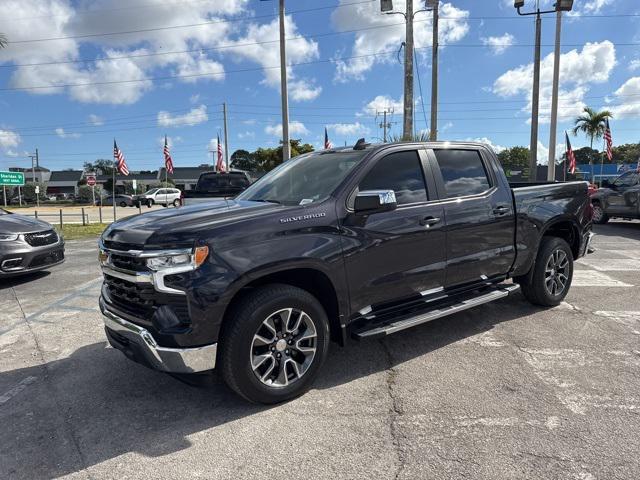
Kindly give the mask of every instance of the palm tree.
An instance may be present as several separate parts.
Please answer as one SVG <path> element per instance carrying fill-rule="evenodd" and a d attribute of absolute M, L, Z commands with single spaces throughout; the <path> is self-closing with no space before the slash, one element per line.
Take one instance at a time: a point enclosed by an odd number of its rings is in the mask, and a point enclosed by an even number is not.
<path fill-rule="evenodd" d="M 5 48 L 7 44 L 8 43 L 7 38 L 4 34 L 0 33 L 0 49 Z"/>
<path fill-rule="evenodd" d="M 584 107 L 583 112 L 575 121 L 575 125 L 572 131 L 575 137 L 580 132 L 584 133 L 590 140 L 591 149 L 593 150 L 593 144 L 595 139 L 601 139 L 605 132 L 607 119 L 614 117 L 611 112 L 607 110 L 599 111 L 599 112 L 589 107 Z M 591 177 L 592 183 L 594 174 L 593 167 L 593 158 L 590 157 L 589 162 L 591 166 Z"/>

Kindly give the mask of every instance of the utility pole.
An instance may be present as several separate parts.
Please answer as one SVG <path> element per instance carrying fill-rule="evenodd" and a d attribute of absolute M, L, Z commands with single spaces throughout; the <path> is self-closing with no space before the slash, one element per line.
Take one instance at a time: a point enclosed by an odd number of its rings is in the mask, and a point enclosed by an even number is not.
<path fill-rule="evenodd" d="M 438 59 L 439 37 L 439 2 L 435 2 L 433 6 L 433 26 L 432 49 L 432 80 L 431 103 L 431 114 L 430 137 L 430 141 L 437 141 L 438 127 L 437 129 L 438 121 Z"/>
<path fill-rule="evenodd" d="M 226 102 L 224 102 L 223 105 L 224 130 L 224 148 L 225 156 L 226 172 L 229 172 L 229 159 L 228 138 L 227 117 L 227 113 Z"/>
<path fill-rule="evenodd" d="M 413 23 L 414 18 L 413 5 L 413 0 L 406 0 L 406 7 L 405 21 L 406 28 L 405 51 L 404 74 L 404 105 L 403 128 L 403 140 L 408 140 L 412 137 L 413 129 L 413 114 L 414 108 L 413 99 L 414 87 L 413 68 L 414 46 Z"/>
<path fill-rule="evenodd" d="M 531 125 L 529 175 L 529 182 L 535 182 L 537 178 L 537 156 L 538 140 L 539 118 L 539 102 L 540 80 L 541 44 L 541 17 L 539 8 L 538 7 L 535 24 L 536 26 L 535 39 L 534 62 L 534 72 L 532 98 L 532 110 Z"/>
<path fill-rule="evenodd" d="M 287 76 L 285 29 L 285 0 L 279 0 L 280 41 L 281 85 L 282 119 L 283 162 L 290 159 L 289 120 Z"/>
<path fill-rule="evenodd" d="M 386 143 L 387 141 L 387 133 L 389 128 L 391 128 L 391 122 L 387 122 L 387 115 L 389 114 L 393 114 L 394 112 L 393 108 L 386 108 L 381 112 L 376 112 L 376 115 L 382 115 L 383 117 L 383 122 L 379 124 L 379 127 L 383 129 L 383 142 Z"/>
<path fill-rule="evenodd" d="M 38 157 L 38 152 L 36 148 L 36 152 L 35 155 L 29 155 L 30 158 L 32 163 L 32 182 L 34 186 L 34 191 L 36 198 L 37 206 L 39 209 L 39 200 L 38 183 L 36 182 L 35 169 L 35 164 L 36 160 Z"/>
<path fill-rule="evenodd" d="M 547 178 L 550 182 L 555 180 L 555 162 L 557 127 L 558 99 L 560 64 L 560 48 L 561 38 L 562 16 L 562 10 L 558 8 L 556 16 L 556 34 L 555 43 L 554 66 L 551 117 L 548 168 L 548 174 Z"/>

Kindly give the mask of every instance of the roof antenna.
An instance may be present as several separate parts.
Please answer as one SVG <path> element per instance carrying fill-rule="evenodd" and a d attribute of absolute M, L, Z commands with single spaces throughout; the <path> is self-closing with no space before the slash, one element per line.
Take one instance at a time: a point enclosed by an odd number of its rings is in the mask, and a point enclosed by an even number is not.
<path fill-rule="evenodd" d="M 354 147 L 352 148 L 355 150 L 363 150 L 368 146 L 371 144 L 365 142 L 365 138 L 360 138 L 356 143 Z"/>

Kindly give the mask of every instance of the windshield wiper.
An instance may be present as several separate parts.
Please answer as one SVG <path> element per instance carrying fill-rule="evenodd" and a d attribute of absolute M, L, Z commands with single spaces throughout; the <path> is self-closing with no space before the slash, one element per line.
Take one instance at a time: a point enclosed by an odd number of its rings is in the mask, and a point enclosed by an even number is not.
<path fill-rule="evenodd" d="M 274 199 L 253 199 L 250 201 L 261 202 L 272 203 L 277 204 L 281 204 L 283 203 L 279 201 Z"/>

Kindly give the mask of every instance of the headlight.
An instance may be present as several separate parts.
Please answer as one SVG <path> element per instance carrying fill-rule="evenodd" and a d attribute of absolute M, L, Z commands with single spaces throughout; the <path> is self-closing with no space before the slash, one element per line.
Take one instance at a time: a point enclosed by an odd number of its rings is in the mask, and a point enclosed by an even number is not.
<path fill-rule="evenodd" d="M 18 239 L 19 235 L 20 234 L 8 234 L 0 233 L 0 241 L 14 241 Z"/>
<path fill-rule="evenodd" d="M 168 255 L 148 258 L 146 261 L 147 267 L 153 270 L 160 270 L 191 265 L 195 268 L 197 268 L 202 265 L 208 256 L 209 250 L 207 246 L 196 247 L 193 253 L 189 254 Z"/>

